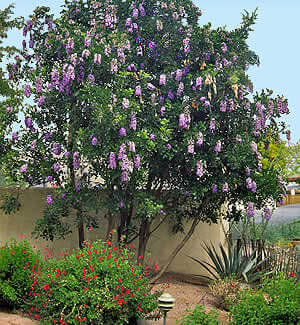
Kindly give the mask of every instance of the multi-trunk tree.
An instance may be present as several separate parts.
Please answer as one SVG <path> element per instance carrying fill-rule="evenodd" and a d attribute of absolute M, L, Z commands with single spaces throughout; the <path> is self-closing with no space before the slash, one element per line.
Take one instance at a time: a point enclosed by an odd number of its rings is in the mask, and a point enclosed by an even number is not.
<path fill-rule="evenodd" d="M 80 247 L 84 241 L 84 227 L 97 227 L 97 219 L 90 210 L 105 209 L 109 221 L 108 232 L 114 225 L 118 231 L 118 239 L 130 242 L 134 237 L 139 239 L 138 257 L 144 255 L 149 237 L 165 218 L 169 219 L 175 231 L 183 231 L 185 220 L 192 220 L 191 228 L 171 256 L 175 255 L 192 234 L 199 221 L 218 222 L 222 204 L 227 202 L 228 206 L 223 218 L 239 219 L 238 204 L 244 204 L 251 216 L 255 207 L 261 207 L 270 199 L 278 200 L 282 194 L 284 185 L 275 169 L 262 169 L 262 157 L 256 145 L 264 139 L 267 132 L 278 136 L 280 129 L 275 119 L 289 112 L 287 101 L 282 97 L 273 98 L 270 90 L 252 95 L 253 86 L 246 73 L 248 66 L 259 63 L 257 55 L 250 51 L 246 42 L 257 14 L 244 14 L 241 26 L 231 32 L 221 28 L 213 30 L 210 25 L 201 26 L 197 23 L 202 12 L 190 1 L 100 1 L 66 1 L 59 18 L 54 20 L 47 7 L 38 7 L 24 28 L 23 55 L 26 62 L 17 72 L 17 76 L 25 82 L 25 97 L 34 98 L 35 104 L 24 107 L 25 120 L 17 139 L 11 141 L 11 147 L 22 153 L 22 157 L 9 163 L 14 176 L 20 175 L 31 185 L 54 181 L 58 185 L 57 196 L 48 195 L 44 217 L 37 222 L 36 233 L 47 239 L 62 237 L 70 231 L 70 225 L 65 221 L 71 210 L 75 208 Z M 114 215 L 118 215 L 117 224 L 113 225 Z"/>

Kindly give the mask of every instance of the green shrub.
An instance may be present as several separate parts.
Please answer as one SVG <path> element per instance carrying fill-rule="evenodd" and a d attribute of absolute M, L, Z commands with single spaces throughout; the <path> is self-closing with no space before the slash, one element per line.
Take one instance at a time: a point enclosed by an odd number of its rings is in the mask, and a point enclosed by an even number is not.
<path fill-rule="evenodd" d="M 249 290 L 242 291 L 239 296 L 239 301 L 231 307 L 230 315 L 231 315 L 232 324 L 240 325 L 249 324 L 258 325 L 262 324 L 266 325 L 283 324 L 281 325 L 299 324 L 300 320 L 300 283 L 294 278 L 286 278 L 281 274 L 280 274 L 272 279 L 265 279 L 263 287 L 257 291 Z"/>
<path fill-rule="evenodd" d="M 131 262 L 134 252 L 126 248 L 121 249 L 113 248 L 110 242 L 97 241 L 91 245 L 87 245 L 84 249 L 75 251 L 69 255 L 65 254 L 64 258 L 59 260 L 53 259 L 48 261 L 47 266 L 43 272 L 34 275 L 31 295 L 35 298 L 30 302 L 29 315 L 43 319 L 45 324 L 59 323 L 64 324 L 78 324 L 84 321 L 84 324 L 111 325 L 127 324 L 129 319 L 134 318 L 138 319 L 154 317 L 153 313 L 157 312 L 159 292 L 150 294 L 149 280 L 145 275 L 142 267 Z"/>
<path fill-rule="evenodd" d="M 219 325 L 218 314 L 215 310 L 210 311 L 209 313 L 205 313 L 203 305 L 196 305 L 196 307 L 192 311 L 190 310 L 186 310 L 190 312 L 180 320 L 175 322 L 177 323 L 175 324 L 184 325 L 199 325 L 197 324 L 206 325 Z"/>
<path fill-rule="evenodd" d="M 30 245 L 27 241 L 19 242 L 13 239 L 0 248 L 0 305 L 6 305 L 12 307 L 20 307 L 24 296 L 29 293 L 32 282 L 30 278 L 30 273 L 34 270 L 38 271 L 41 263 L 41 257 L 39 253 L 33 251 Z"/>

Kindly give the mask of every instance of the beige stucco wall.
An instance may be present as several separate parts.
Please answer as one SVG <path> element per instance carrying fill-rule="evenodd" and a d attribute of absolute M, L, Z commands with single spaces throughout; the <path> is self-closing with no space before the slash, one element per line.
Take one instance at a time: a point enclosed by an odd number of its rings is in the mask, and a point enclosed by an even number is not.
<path fill-rule="evenodd" d="M 0 209 L 0 246 L 13 237 L 20 239 L 20 235 L 24 236 L 23 238 L 29 241 L 40 249 L 42 254 L 46 251 L 45 247 L 52 251 L 54 255 L 57 255 L 65 249 L 70 250 L 78 247 L 78 242 L 77 233 L 75 227 L 73 234 L 67 236 L 65 240 L 57 240 L 53 242 L 40 239 L 35 239 L 31 237 L 31 232 L 33 231 L 36 219 L 40 218 L 44 207 L 46 203 L 46 196 L 53 190 L 48 188 L 47 189 L 39 188 L 30 188 L 22 191 L 20 198 L 21 208 L 16 214 L 6 215 Z M 199 265 L 186 256 L 189 255 L 198 258 L 206 258 L 206 255 L 201 248 L 201 244 L 205 241 L 217 245 L 221 242 L 224 243 L 225 237 L 221 224 L 209 225 L 201 222 L 197 227 L 192 237 L 186 244 L 176 257 L 169 267 L 167 271 L 190 274 L 206 274 Z M 157 231 L 153 233 L 148 245 L 147 253 L 151 254 L 151 262 L 159 265 L 164 265 L 169 255 L 183 237 L 183 234 L 175 234 L 171 233 L 171 227 L 166 221 Z M 86 231 L 86 239 L 93 241 L 99 238 L 105 238 L 107 223 L 102 214 L 100 225 L 99 229 L 92 231 Z M 8 189 L 0 188 L 0 195 L 10 192 L 16 192 L 16 189 Z M 186 229 L 189 229 L 190 224 L 188 224 Z"/>

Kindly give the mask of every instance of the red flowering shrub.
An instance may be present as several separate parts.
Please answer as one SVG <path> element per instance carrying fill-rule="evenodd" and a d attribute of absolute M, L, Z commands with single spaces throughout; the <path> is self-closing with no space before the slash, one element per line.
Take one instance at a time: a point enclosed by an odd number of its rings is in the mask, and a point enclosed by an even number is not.
<path fill-rule="evenodd" d="M 5 305 L 13 307 L 20 307 L 24 296 L 30 291 L 31 285 L 30 273 L 40 273 L 41 256 L 38 252 L 34 252 L 27 241 L 19 242 L 13 239 L 0 248 L 0 305 Z"/>
<path fill-rule="evenodd" d="M 70 255 L 64 254 L 64 258 L 59 260 L 53 259 L 49 260 L 47 266 L 41 274 L 32 274 L 32 290 L 30 294 L 33 299 L 29 301 L 29 316 L 45 320 L 45 324 L 106 324 L 104 325 L 127 324 L 130 319 L 153 318 L 157 308 L 157 299 L 160 293 L 149 294 L 149 281 L 142 267 L 131 262 L 134 252 L 126 248 L 120 249 L 113 247 L 110 242 L 97 241 L 91 245 L 86 244 L 85 249 L 73 251 Z"/>

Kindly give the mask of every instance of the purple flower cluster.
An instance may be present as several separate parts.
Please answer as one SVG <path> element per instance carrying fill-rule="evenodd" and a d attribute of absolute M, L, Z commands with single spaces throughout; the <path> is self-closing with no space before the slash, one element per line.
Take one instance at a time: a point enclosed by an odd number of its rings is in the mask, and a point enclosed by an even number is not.
<path fill-rule="evenodd" d="M 120 127 L 119 135 L 123 137 L 127 136 L 126 135 L 126 130 L 123 126 L 121 129 Z"/>
<path fill-rule="evenodd" d="M 98 141 L 97 137 L 93 136 L 92 135 L 91 144 L 94 146 L 96 146 Z"/>
<path fill-rule="evenodd" d="M 188 123 L 189 125 L 191 118 L 190 120 L 190 116 L 184 113 L 182 113 L 181 115 L 180 113 L 179 120 L 179 127 L 181 128 L 188 129 Z"/>
<path fill-rule="evenodd" d="M 254 193 L 256 193 L 257 187 L 255 180 L 254 182 L 249 176 L 246 180 L 246 188 L 250 190 Z"/>
<path fill-rule="evenodd" d="M 53 166 L 54 171 L 56 172 L 60 170 L 60 165 L 58 163 L 54 163 Z"/>
<path fill-rule="evenodd" d="M 51 195 L 47 195 L 46 201 L 48 205 L 51 205 L 53 202 L 52 196 Z"/>

